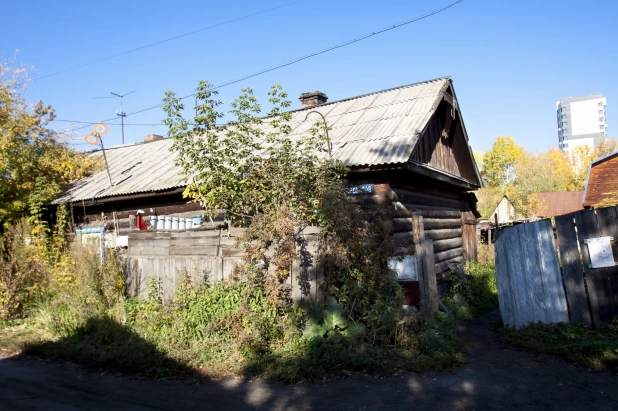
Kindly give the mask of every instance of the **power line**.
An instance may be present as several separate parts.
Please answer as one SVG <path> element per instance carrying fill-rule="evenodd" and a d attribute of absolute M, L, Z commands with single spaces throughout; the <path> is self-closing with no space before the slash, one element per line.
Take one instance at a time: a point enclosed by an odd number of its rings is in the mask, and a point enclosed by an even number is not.
<path fill-rule="evenodd" d="M 430 17 L 445 11 L 464 1 L 465 0 L 458 0 L 437 10 L 428 13 L 421 16 L 412 18 L 404 21 L 378 30 L 327 48 L 306 55 L 272 67 L 220 84 L 209 89 L 210 90 L 215 90 L 255 77 L 302 61 L 337 49 L 342 48 L 369 38 L 401 27 Z M 129 113 L 125 116 L 130 116 L 161 107 L 166 103 L 162 103 L 153 106 Z M 179 98 L 181 100 L 194 96 L 198 93 L 193 93 Z M 76 131 L 89 126 L 82 126 L 69 131 Z M 111 119 L 103 120 L 101 122 L 116 120 L 112 117 Z"/>
<path fill-rule="evenodd" d="M 118 57 L 144 49 L 168 42 L 184 37 L 215 28 L 252 17 L 289 6 L 305 1 L 307 0 L 299 0 L 279 6 L 271 8 L 247 15 L 229 20 L 182 34 L 162 40 L 142 46 L 119 53 L 66 69 L 43 76 L 34 79 L 31 81 L 36 81 L 51 77 L 81 68 L 104 61 Z"/>
<path fill-rule="evenodd" d="M 93 125 L 97 123 L 95 122 L 91 122 L 72 120 L 57 119 L 51 121 L 58 122 L 65 122 L 83 124 Z M 125 123 L 125 125 L 132 126 L 164 126 L 164 124 L 160 123 Z M 121 126 L 121 124 L 117 123 L 106 123 L 106 125 L 111 126 Z"/>

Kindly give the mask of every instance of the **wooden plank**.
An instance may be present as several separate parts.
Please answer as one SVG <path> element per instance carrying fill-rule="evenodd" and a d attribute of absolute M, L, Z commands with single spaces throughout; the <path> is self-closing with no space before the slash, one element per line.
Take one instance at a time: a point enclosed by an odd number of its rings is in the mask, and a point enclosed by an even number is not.
<path fill-rule="evenodd" d="M 543 220 L 533 225 L 539 239 L 539 261 L 543 274 L 541 278 L 545 300 L 545 309 L 548 314 L 547 318 L 549 323 L 569 322 L 569 320 L 565 294 L 560 269 L 552 225 L 550 220 Z"/>
<path fill-rule="evenodd" d="M 608 207 L 596 209 L 596 213 L 600 236 L 610 236 L 614 238 L 614 243 L 612 247 L 612 252 L 614 257 L 614 261 L 617 261 L 618 255 L 618 217 L 616 211 L 616 207 Z M 618 316 L 618 266 L 608 267 L 603 269 L 602 273 L 609 305 L 609 309 L 611 312 L 612 319 Z"/>
<path fill-rule="evenodd" d="M 506 326 L 519 328 L 538 321 L 549 323 L 568 321 L 568 315 L 555 246 L 553 239 L 553 231 L 549 219 L 537 222 L 525 224 L 503 229 L 495 244 L 496 250 L 496 271 L 501 315 Z"/>
<path fill-rule="evenodd" d="M 440 229 L 436 230 L 425 230 L 425 237 L 434 240 L 440 240 L 457 238 L 461 238 L 463 233 L 462 229 Z"/>
<path fill-rule="evenodd" d="M 459 248 L 448 250 L 443 252 L 435 253 L 435 259 L 436 263 L 440 263 L 460 256 L 463 256 L 464 252 L 463 248 L 459 247 Z"/>
<path fill-rule="evenodd" d="M 460 208 L 452 207 L 438 206 L 426 205 L 410 203 L 402 203 L 408 210 L 413 211 L 420 211 L 424 210 L 433 211 L 442 211 L 457 212 L 461 212 Z"/>
<path fill-rule="evenodd" d="M 427 239 L 422 240 L 423 260 L 423 272 L 424 282 L 423 286 L 426 293 L 426 302 L 431 313 L 437 313 L 439 309 L 438 300 L 437 280 L 436 278 L 433 240 Z"/>
<path fill-rule="evenodd" d="M 449 265 L 455 264 L 459 265 L 464 263 L 465 261 L 464 257 L 463 256 L 459 256 L 449 260 L 443 261 L 445 262 L 437 263 L 435 265 L 435 270 L 436 274 L 439 274 L 444 272 L 448 270 L 449 269 Z"/>
<path fill-rule="evenodd" d="M 599 231 L 595 212 L 592 210 L 584 210 L 574 213 L 578 236 L 585 276 L 585 279 L 591 306 L 593 322 L 595 327 L 599 327 L 603 324 L 607 324 L 613 319 L 611 313 L 609 296 L 606 290 L 605 277 L 604 269 L 593 269 L 589 267 L 590 263 L 590 258 L 587 244 L 583 243 L 585 239 L 599 237 Z"/>
<path fill-rule="evenodd" d="M 425 218 L 461 218 L 462 212 L 459 210 L 453 211 L 455 210 L 434 210 L 422 209 L 417 211 Z"/>
<path fill-rule="evenodd" d="M 432 195 L 415 192 L 399 188 L 395 188 L 392 190 L 395 194 L 394 200 L 404 203 L 409 203 L 423 205 L 435 205 L 454 208 L 457 209 L 461 208 L 461 200 L 457 199 L 452 199 L 437 195 Z"/>
<path fill-rule="evenodd" d="M 457 238 L 447 239 L 433 241 L 434 247 L 434 252 L 438 253 L 462 247 L 463 245 L 463 239 L 460 237 Z"/>
<path fill-rule="evenodd" d="M 424 226 L 425 230 L 446 229 L 462 229 L 462 224 L 461 219 L 447 219 L 426 218 L 424 221 Z"/>
<path fill-rule="evenodd" d="M 496 265 L 496 281 L 498 292 L 500 314 L 504 325 L 507 327 L 513 327 L 515 323 L 515 310 L 511 296 L 513 294 L 510 287 L 509 254 L 506 250 L 507 237 L 496 241 L 494 245 L 496 252 L 496 257 L 495 261 Z"/>
<path fill-rule="evenodd" d="M 592 326 L 592 320 L 588 304 L 584 279 L 584 272 L 582 266 L 575 228 L 574 216 L 571 214 L 555 217 L 555 223 L 562 266 L 563 279 L 570 312 L 570 322 L 573 324 L 584 324 L 590 327 Z"/>

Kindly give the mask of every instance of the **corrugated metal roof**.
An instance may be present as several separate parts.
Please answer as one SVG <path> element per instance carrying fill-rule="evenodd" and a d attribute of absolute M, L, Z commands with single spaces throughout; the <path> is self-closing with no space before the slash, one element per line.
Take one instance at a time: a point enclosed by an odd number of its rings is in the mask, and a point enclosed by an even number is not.
<path fill-rule="evenodd" d="M 443 91 L 450 85 L 450 78 L 440 78 L 433 80 L 404 86 L 328 103 L 315 107 L 293 111 L 290 123 L 292 139 L 302 137 L 320 119 L 318 115 L 311 115 L 306 119 L 308 111 L 317 111 L 324 115 L 331 130 L 329 134 L 332 144 L 332 155 L 351 167 L 404 163 L 408 161 L 418 139 L 441 100 Z M 148 143 L 128 145 L 106 149 L 113 185 L 109 187 L 107 172 L 103 171 L 75 182 L 62 197 L 55 200 L 54 204 L 70 201 L 78 201 L 122 195 L 161 191 L 185 186 L 181 168 L 175 165 L 176 152 L 169 151 L 173 142 L 170 138 Z M 96 152 L 91 155 L 101 156 L 101 152 Z"/>
<path fill-rule="evenodd" d="M 540 201 L 542 211 L 538 214 L 543 217 L 553 217 L 571 213 L 577 211 L 581 210 L 584 208 L 582 204 L 583 200 L 583 191 L 575 191 L 571 192 L 546 192 L 534 193 L 530 195 Z"/>

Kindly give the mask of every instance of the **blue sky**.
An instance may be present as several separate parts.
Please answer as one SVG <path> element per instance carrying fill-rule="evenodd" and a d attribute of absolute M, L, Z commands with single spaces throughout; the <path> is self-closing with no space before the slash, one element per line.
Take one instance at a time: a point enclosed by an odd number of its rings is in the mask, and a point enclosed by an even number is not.
<path fill-rule="evenodd" d="M 261 98 L 272 83 L 281 83 L 294 100 L 294 109 L 299 106 L 296 95 L 317 89 L 326 93 L 331 101 L 446 75 L 452 76 L 473 150 L 486 151 L 498 135 L 510 135 L 528 150 L 541 151 L 556 146 L 555 101 L 568 96 L 602 93 L 607 97 L 608 135 L 618 137 L 618 84 L 615 75 L 618 65 L 618 36 L 614 27 L 618 11 L 618 1 L 536 1 L 466 0 L 444 13 L 317 57 L 222 89 L 220 96 L 226 103 L 232 101 L 244 86 L 251 86 Z M 40 99 L 56 108 L 58 119 L 96 121 L 113 117 L 119 105 L 115 99 L 93 99 L 93 97 L 138 90 L 125 99 L 125 113 L 158 104 L 167 89 L 182 95 L 191 93 L 201 78 L 216 85 L 445 6 L 453 0 L 384 0 L 380 1 L 310 0 L 79 69 L 33 82 L 26 95 L 31 101 Z M 63 1 L 6 2 L 2 7 L 4 18 L 0 30 L 0 56 L 9 60 L 19 48 L 18 62 L 36 67 L 37 74 L 41 76 L 210 25 L 292 2 L 283 0 L 209 2 L 205 1 L 109 1 L 103 2 Z M 145 134 L 165 134 L 165 127 L 132 125 L 124 127 L 127 142 L 141 141 Z M 125 118 L 128 124 L 160 123 L 165 114 L 158 109 Z M 108 145 L 120 144 L 120 127 L 114 126 L 106 137 Z M 88 130 L 75 132 L 76 140 Z M 65 127 L 66 123 L 54 123 L 54 127 Z"/>

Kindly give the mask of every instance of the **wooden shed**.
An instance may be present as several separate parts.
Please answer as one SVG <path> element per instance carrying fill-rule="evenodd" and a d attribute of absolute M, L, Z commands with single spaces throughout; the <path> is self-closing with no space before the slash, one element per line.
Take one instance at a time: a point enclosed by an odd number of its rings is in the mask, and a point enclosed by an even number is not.
<path fill-rule="evenodd" d="M 410 229 L 409 219 L 412 212 L 418 212 L 423 216 L 425 236 L 433 240 L 437 268 L 441 271 L 450 263 L 460 263 L 476 256 L 476 198 L 473 192 L 482 185 L 451 79 L 440 78 L 389 89 L 328 103 L 325 93 L 305 93 L 300 97 L 304 107 L 292 112 L 290 139 L 305 134 L 317 119 L 312 117 L 307 118 L 308 111 L 317 111 L 324 116 L 329 127 L 333 157 L 340 159 L 350 168 L 349 179 L 351 184 L 369 186 L 370 195 L 393 212 L 395 235 L 404 237 Z M 148 141 L 106 149 L 112 185 L 105 170 L 76 182 L 53 204 L 67 203 L 71 205 L 76 223 L 81 226 L 106 225 L 118 244 L 123 244 L 132 224 L 130 218 L 140 211 L 148 227 L 153 215 L 185 217 L 200 215 L 202 210 L 199 204 L 187 202 L 181 195 L 185 187 L 180 168 L 175 165 L 176 152 L 171 151 L 172 139 L 148 135 Z M 97 150 L 89 155 L 101 156 Z"/>
<path fill-rule="evenodd" d="M 583 206 L 588 209 L 603 203 L 614 203 L 618 203 L 618 151 L 591 162 L 589 170 L 583 198 Z"/>

